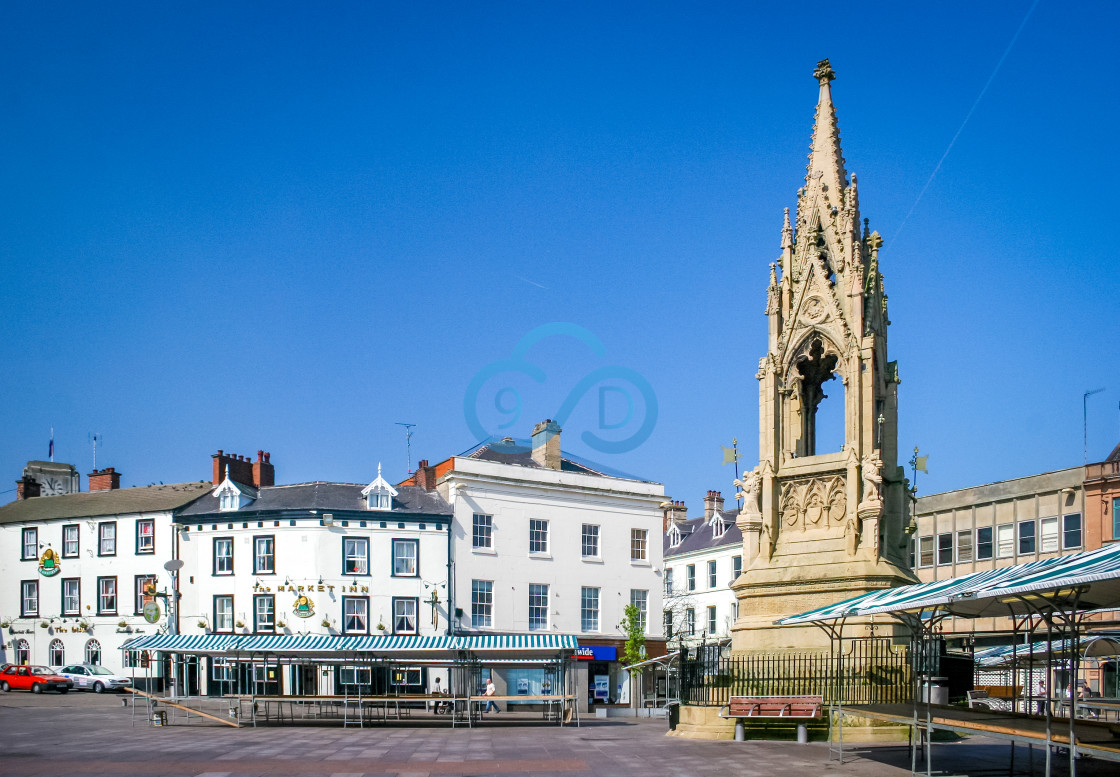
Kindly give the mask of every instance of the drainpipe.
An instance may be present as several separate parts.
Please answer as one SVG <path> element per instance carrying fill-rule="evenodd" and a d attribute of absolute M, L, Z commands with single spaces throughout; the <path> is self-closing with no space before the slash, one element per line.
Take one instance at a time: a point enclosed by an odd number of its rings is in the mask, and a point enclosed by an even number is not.
<path fill-rule="evenodd" d="M 453 632 L 452 620 L 454 617 L 454 586 L 452 576 L 453 565 L 452 550 L 453 515 L 448 518 L 446 527 L 447 535 L 447 622 L 446 636 L 452 636 Z"/>

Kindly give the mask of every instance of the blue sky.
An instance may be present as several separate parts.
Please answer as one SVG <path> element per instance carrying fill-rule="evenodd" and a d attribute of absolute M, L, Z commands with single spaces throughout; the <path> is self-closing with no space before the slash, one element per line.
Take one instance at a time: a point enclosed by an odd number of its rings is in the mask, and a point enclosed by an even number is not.
<path fill-rule="evenodd" d="M 27 459 L 44 458 L 53 425 L 57 459 L 91 470 L 90 432 L 104 435 L 96 463 L 123 471 L 125 486 L 207 478 L 212 452 L 270 450 L 280 482 L 373 480 L 379 460 L 394 479 L 406 473 L 403 422 L 416 423 L 412 458 L 440 459 L 474 444 L 464 400 L 473 378 L 543 324 L 578 326 L 534 343 L 525 356 L 545 377 L 511 373 L 484 381 L 475 404 L 479 422 L 494 433 L 526 437 L 535 421 L 554 416 L 582 379 L 605 367 L 624 370 L 572 399 L 563 442 L 576 454 L 666 484 L 668 493 L 698 509 L 705 490 L 733 491 L 719 449 L 737 435 L 745 463 L 758 461 L 757 363 L 766 346 L 765 291 L 769 263 L 779 254 L 781 215 L 802 183 L 817 90 L 811 72 L 827 56 L 839 75 L 833 87 L 848 170 L 859 174 L 862 212 L 887 241 L 881 259 L 890 301 L 890 353 L 900 364 L 900 449 L 930 454 L 925 494 L 1082 463 L 1082 392 L 1105 388 L 1089 399 L 1089 458 L 1102 459 L 1120 439 L 1120 372 L 1116 368 L 1118 269 L 1114 232 L 1117 198 L 1115 57 L 1118 5 L 1041 2 L 926 4 L 822 4 L 525 3 L 8 4 L 0 20 L 0 264 L 3 270 L 0 472 L 12 486 Z M 656 423 L 645 442 L 619 454 L 597 450 L 583 433 L 624 441 L 651 412 L 625 375 L 644 377 L 656 398 Z M 919 202 L 915 203 L 957 131 L 961 133 Z"/>

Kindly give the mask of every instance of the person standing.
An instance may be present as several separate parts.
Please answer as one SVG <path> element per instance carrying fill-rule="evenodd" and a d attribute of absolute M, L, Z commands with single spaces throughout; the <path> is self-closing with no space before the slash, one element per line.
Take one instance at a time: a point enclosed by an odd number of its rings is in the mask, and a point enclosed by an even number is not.
<path fill-rule="evenodd" d="M 496 695 L 496 688 L 491 675 L 487 681 L 486 689 L 483 696 L 492 697 Z M 500 713 L 500 710 L 492 699 L 488 700 L 484 713 L 492 710 L 497 713 Z"/>

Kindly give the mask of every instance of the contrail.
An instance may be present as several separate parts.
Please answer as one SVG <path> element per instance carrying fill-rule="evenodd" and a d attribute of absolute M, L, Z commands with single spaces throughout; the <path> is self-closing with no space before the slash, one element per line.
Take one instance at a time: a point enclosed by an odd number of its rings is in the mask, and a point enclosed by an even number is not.
<path fill-rule="evenodd" d="M 519 275 L 516 276 L 516 278 L 530 284 L 546 290 L 548 289 L 548 287 Z"/>
<path fill-rule="evenodd" d="M 936 176 L 960 135 L 993 81 L 1024 28 L 1033 12 L 1041 0 L 1035 0 L 1017 30 L 967 114 L 910 209 L 900 224 L 895 234 L 887 245 L 887 249 L 896 240 L 902 229 Z"/>

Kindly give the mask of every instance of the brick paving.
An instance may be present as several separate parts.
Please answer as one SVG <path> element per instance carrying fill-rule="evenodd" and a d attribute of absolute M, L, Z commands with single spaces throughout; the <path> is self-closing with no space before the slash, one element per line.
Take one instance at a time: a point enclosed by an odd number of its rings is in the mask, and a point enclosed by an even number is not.
<path fill-rule="evenodd" d="M 904 746 L 861 747 L 841 765 L 829 760 L 825 743 L 752 742 L 744 743 L 685 740 L 666 736 L 664 720 L 592 719 L 579 728 L 550 725 L 517 716 L 488 717 L 482 727 L 451 729 L 445 719 L 434 722 L 421 719 L 360 729 L 325 723 L 234 729 L 214 724 L 182 724 L 153 729 L 138 715 L 134 728 L 131 710 L 121 708 L 119 697 L 72 693 L 65 695 L 0 694 L 1 774 L 82 777 L 86 775 L 129 775 L 169 777 L 255 777 L 264 775 L 442 777 L 526 774 L 535 776 L 582 775 L 589 777 L 714 777 L 718 775 L 898 777 L 909 774 L 909 752 Z M 966 744 L 935 745 L 935 770 L 953 774 L 982 774 L 1008 767 L 1009 745 L 974 740 Z M 1118 774 L 1117 765 L 1088 760 L 1080 763 L 1078 773 L 1087 777 Z M 1027 748 L 1017 749 L 1017 772 L 1026 773 Z M 1034 749 L 1035 774 L 1042 774 L 1040 749 Z"/>

